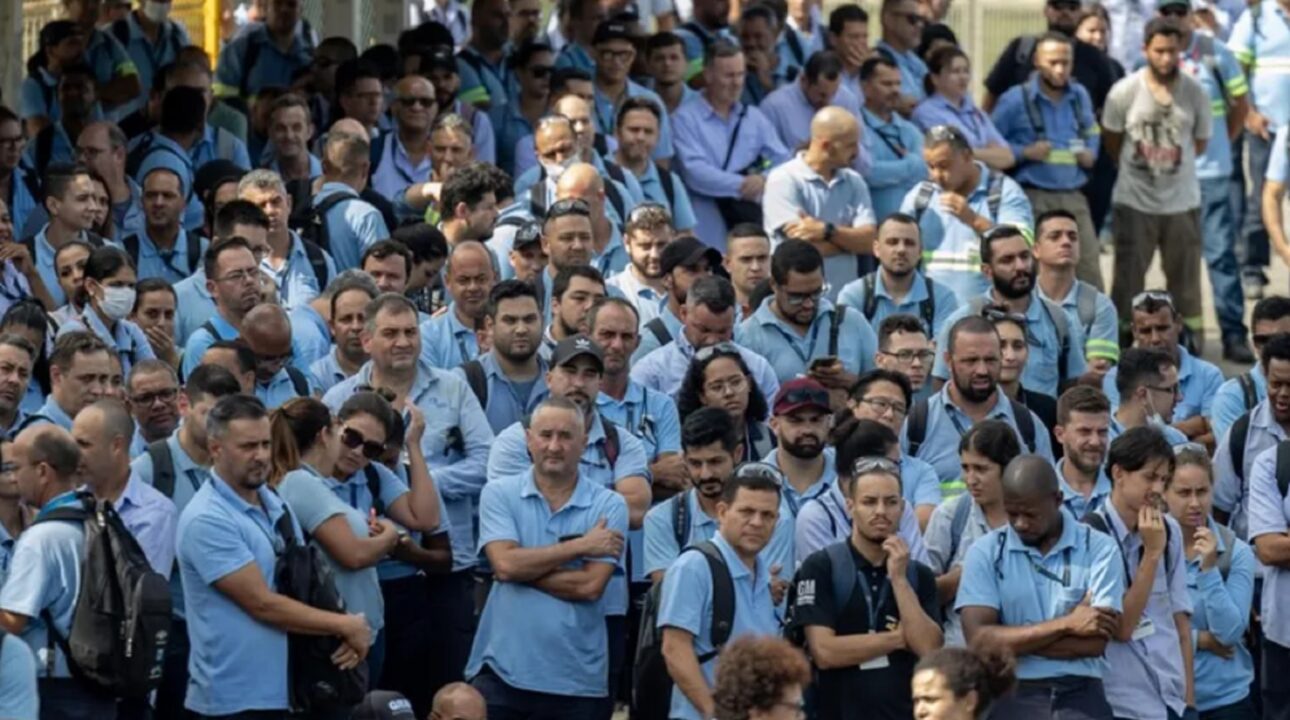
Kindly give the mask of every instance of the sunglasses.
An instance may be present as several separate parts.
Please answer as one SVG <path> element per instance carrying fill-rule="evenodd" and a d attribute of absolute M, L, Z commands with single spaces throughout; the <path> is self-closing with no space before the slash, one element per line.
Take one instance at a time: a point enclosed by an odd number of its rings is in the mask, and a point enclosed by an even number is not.
<path fill-rule="evenodd" d="M 771 465 L 763 462 L 747 462 L 736 467 L 732 477 L 738 479 L 760 479 L 772 482 L 778 487 L 783 487 L 785 483 L 783 474 L 778 469 Z"/>
<path fill-rule="evenodd" d="M 1166 8 L 1162 8 L 1158 11 L 1161 16 L 1178 18 L 1188 16 L 1190 9 L 1185 6 L 1174 5 Z"/>
<path fill-rule="evenodd" d="M 706 362 L 715 355 L 740 355 L 739 349 L 734 343 L 728 342 L 722 342 L 698 350 L 694 355 L 694 359 L 699 362 Z"/>
<path fill-rule="evenodd" d="M 369 460 L 377 460 L 383 453 L 386 445 L 365 438 L 362 434 L 351 428 L 342 428 L 340 439 L 343 445 L 350 449 L 357 449 L 361 447 L 363 456 Z"/>
<path fill-rule="evenodd" d="M 1027 324 L 1028 320 L 1025 315 L 1018 313 L 1008 311 L 998 306 L 986 306 L 981 311 L 981 316 L 993 323 L 1004 322 L 1012 322 L 1017 324 L 1024 328 Z"/>
<path fill-rule="evenodd" d="M 590 206 L 586 201 L 579 199 L 564 199 L 556 202 L 550 206 L 545 217 L 547 221 L 558 218 L 573 215 L 586 217 L 590 217 Z"/>
<path fill-rule="evenodd" d="M 399 97 L 397 101 L 405 107 L 421 106 L 426 108 L 430 108 L 436 106 L 436 99 L 423 97 Z"/>
<path fill-rule="evenodd" d="M 879 456 L 870 456 L 857 459 L 853 466 L 852 477 L 859 477 L 865 474 L 876 471 L 888 473 L 900 478 L 900 468 L 898 464 L 887 457 Z"/>
<path fill-rule="evenodd" d="M 1139 293 L 1132 299 L 1131 306 L 1132 309 L 1138 309 L 1149 302 L 1163 304 L 1172 309 L 1175 307 L 1171 294 L 1163 291 L 1150 290 Z"/>
<path fill-rule="evenodd" d="M 775 405 L 814 405 L 823 408 L 830 408 L 828 393 L 808 388 L 796 388 L 780 396 Z"/>

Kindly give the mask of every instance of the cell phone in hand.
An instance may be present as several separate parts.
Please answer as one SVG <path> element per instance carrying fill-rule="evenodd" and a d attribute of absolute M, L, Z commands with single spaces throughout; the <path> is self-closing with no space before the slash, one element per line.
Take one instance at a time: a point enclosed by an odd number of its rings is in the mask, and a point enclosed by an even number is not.
<path fill-rule="evenodd" d="M 839 358 L 836 356 L 829 355 L 815 358 L 811 361 L 810 368 L 812 371 L 839 363 Z"/>

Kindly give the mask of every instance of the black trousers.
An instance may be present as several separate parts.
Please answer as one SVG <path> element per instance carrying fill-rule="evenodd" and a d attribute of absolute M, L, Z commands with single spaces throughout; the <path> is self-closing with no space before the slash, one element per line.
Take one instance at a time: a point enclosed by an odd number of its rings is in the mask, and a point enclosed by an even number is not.
<path fill-rule="evenodd" d="M 1059 718 L 1063 720 L 1111 720 L 1114 716 L 1106 698 L 1102 681 L 1095 678 L 1065 677 L 1045 680 L 1021 681 L 1013 694 L 999 700 L 991 711 L 991 720 L 1041 720 L 1049 718 Z"/>
<path fill-rule="evenodd" d="M 174 617 L 167 641 L 161 684 L 158 688 L 156 699 L 156 718 L 185 718 L 184 704 L 189 677 L 188 668 L 190 645 L 186 622 Z"/>
<path fill-rule="evenodd" d="M 488 720 L 602 720 L 605 699 L 556 695 L 523 690 L 506 685 L 490 668 L 486 667 L 470 682 L 485 698 Z"/>
<path fill-rule="evenodd" d="M 427 598 L 425 606 L 429 619 L 427 630 L 431 638 L 427 645 L 426 673 L 420 680 L 422 687 L 417 693 L 424 696 L 424 709 L 419 699 L 412 701 L 419 717 L 428 715 L 433 694 L 448 683 L 463 681 L 465 667 L 473 643 L 476 625 L 475 600 L 474 595 L 476 583 L 472 569 L 444 575 L 431 575 L 426 578 Z M 405 694 L 411 700 L 414 696 Z"/>
<path fill-rule="evenodd" d="M 1277 644 L 1265 636 L 1262 640 L 1262 682 L 1263 716 L 1264 720 L 1290 720 L 1290 684 L 1285 679 L 1290 676 L 1290 648 Z"/>

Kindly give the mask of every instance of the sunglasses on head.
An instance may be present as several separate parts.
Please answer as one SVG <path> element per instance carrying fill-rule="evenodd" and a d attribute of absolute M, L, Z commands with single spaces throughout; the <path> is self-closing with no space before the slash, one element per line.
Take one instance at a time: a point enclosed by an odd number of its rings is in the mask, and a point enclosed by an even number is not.
<path fill-rule="evenodd" d="M 740 479 L 760 479 L 770 481 L 778 487 L 784 487 L 784 476 L 778 469 L 768 463 L 760 462 L 748 462 L 740 465 L 734 470 L 733 477 Z"/>
<path fill-rule="evenodd" d="M 807 388 L 797 388 L 784 394 L 776 405 L 784 404 L 791 405 L 804 405 L 808 404 L 826 408 L 830 407 L 828 392 Z"/>
<path fill-rule="evenodd" d="M 858 458 L 853 466 L 852 477 L 859 477 L 868 473 L 876 471 L 888 473 L 900 478 L 900 468 L 898 464 L 887 457 L 879 456 L 871 456 Z"/>
<path fill-rule="evenodd" d="M 1024 328 L 1028 322 L 1027 317 L 1023 314 L 1012 312 L 997 306 L 985 306 L 981 312 L 981 316 L 993 323 L 1003 322 L 1008 321 L 1013 322 Z"/>
<path fill-rule="evenodd" d="M 340 439 L 343 445 L 350 449 L 357 449 L 361 448 L 363 456 L 369 460 L 375 460 L 381 457 L 385 449 L 385 445 L 365 438 L 359 431 L 347 427 L 342 429 Z"/>
<path fill-rule="evenodd" d="M 717 354 L 724 355 L 740 355 L 739 349 L 734 343 L 728 342 L 721 342 L 698 350 L 694 355 L 694 359 L 700 362 L 705 362 L 710 358 Z"/>
<path fill-rule="evenodd" d="M 1175 307 L 1172 297 L 1168 292 L 1152 290 L 1148 290 L 1138 294 L 1132 299 L 1131 308 L 1136 310 L 1149 303 L 1156 303 L 1165 305 L 1172 309 Z"/>

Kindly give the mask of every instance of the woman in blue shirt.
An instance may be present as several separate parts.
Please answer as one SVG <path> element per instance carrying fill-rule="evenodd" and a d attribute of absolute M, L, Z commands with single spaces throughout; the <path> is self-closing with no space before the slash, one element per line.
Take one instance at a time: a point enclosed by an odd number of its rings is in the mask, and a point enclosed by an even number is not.
<path fill-rule="evenodd" d="M 744 443 L 742 462 L 760 461 L 774 448 L 775 439 L 765 420 L 770 412 L 767 400 L 755 381 L 737 347 L 732 343 L 725 342 L 698 350 L 693 357 L 677 396 L 677 404 L 681 422 L 692 412 L 701 407 L 715 407 L 726 411 L 731 417 Z"/>
<path fill-rule="evenodd" d="M 55 252 L 54 263 L 59 285 L 64 297 L 68 298 L 68 303 L 50 313 L 51 320 L 59 326 L 76 318 L 83 312 L 85 298 L 83 294 L 85 267 L 94 248 L 86 242 L 79 240 L 73 240 L 64 245 Z"/>
<path fill-rule="evenodd" d="M 24 120 L 27 137 L 34 138 L 45 126 L 61 118 L 57 103 L 57 88 L 63 67 L 81 62 L 84 58 L 86 39 L 77 25 L 69 20 L 55 20 L 42 27 L 39 38 L 39 49 L 27 62 L 27 75 L 21 86 L 19 111 Z"/>
<path fill-rule="evenodd" d="M 11 306 L 0 319 L 0 334 L 13 333 L 26 339 L 38 350 L 38 356 L 34 363 L 26 394 L 22 399 L 19 409 L 19 417 L 35 413 L 44 405 L 45 399 L 51 391 L 50 373 L 48 359 L 51 349 L 48 340 L 54 331 L 51 327 L 49 318 L 40 302 L 34 299 L 24 299 Z"/>
<path fill-rule="evenodd" d="M 384 606 L 375 566 L 401 542 L 401 533 L 391 521 L 372 517 L 349 506 L 330 492 L 325 479 L 333 473 L 342 448 L 342 426 L 322 402 L 313 398 L 294 398 L 271 413 L 272 437 L 272 461 L 271 482 L 314 545 L 323 551 L 347 611 L 364 615 L 372 631 L 373 645 L 367 659 L 370 668 L 379 666 L 383 652 L 379 634 L 384 625 Z"/>
<path fill-rule="evenodd" d="M 1213 473 L 1210 460 L 1203 446 L 1190 443 L 1175 447 L 1176 469 L 1166 486 L 1165 497 L 1170 513 L 1180 525 L 1187 562 L 1188 587 L 1192 604 L 1192 640 L 1195 650 L 1195 703 L 1201 719 L 1254 720 L 1258 717 L 1249 696 L 1254 661 L 1243 642 L 1251 611 L 1256 563 L 1250 546 L 1211 518 Z"/>
<path fill-rule="evenodd" d="M 1016 161 L 1010 148 L 987 114 L 976 106 L 969 93 L 971 77 L 969 59 L 961 48 L 946 46 L 931 52 L 928 61 L 929 72 L 924 79 L 924 87 L 927 97 L 915 107 L 911 118 L 924 132 L 935 126 L 946 125 L 958 128 L 964 135 L 973 149 L 977 159 L 996 170 L 1006 170 L 1014 166 Z"/>
<path fill-rule="evenodd" d="M 143 331 L 127 318 L 135 306 L 137 277 L 129 256 L 121 249 L 109 245 L 94 250 L 86 261 L 84 286 L 82 290 L 83 308 L 77 316 L 59 327 L 58 336 L 75 331 L 91 331 L 115 352 L 121 363 L 122 375 L 128 377 L 133 364 L 142 360 L 155 359 L 155 354 Z"/>

